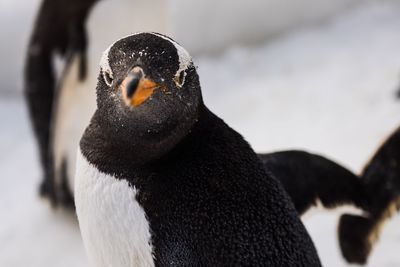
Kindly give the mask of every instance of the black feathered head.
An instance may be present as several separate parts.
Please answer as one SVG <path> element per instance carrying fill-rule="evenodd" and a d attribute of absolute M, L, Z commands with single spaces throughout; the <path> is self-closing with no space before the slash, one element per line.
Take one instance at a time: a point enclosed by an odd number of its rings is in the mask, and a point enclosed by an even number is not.
<path fill-rule="evenodd" d="M 176 42 L 168 37 L 157 33 L 138 33 L 119 40 L 104 52 L 100 65 L 101 68 L 97 88 L 97 116 L 100 120 L 103 130 L 107 131 L 112 137 L 114 142 L 126 147 L 131 147 L 135 152 L 129 149 L 130 153 L 138 153 L 135 158 L 141 158 L 145 161 L 159 156 L 168 151 L 182 139 L 188 132 L 197 119 L 199 108 L 202 102 L 199 80 L 196 69 L 188 52 Z"/>

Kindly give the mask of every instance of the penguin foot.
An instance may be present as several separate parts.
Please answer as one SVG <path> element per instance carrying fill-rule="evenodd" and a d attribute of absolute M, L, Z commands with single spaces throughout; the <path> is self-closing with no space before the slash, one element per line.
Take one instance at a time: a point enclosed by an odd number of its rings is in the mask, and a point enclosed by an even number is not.
<path fill-rule="evenodd" d="M 75 209 L 75 207 L 73 195 L 68 185 L 67 180 L 66 168 L 64 168 L 65 164 L 63 164 L 62 172 L 61 175 L 62 179 L 60 185 L 56 185 L 55 180 L 49 176 L 45 176 L 45 177 L 40 185 L 39 189 L 39 193 L 41 197 L 48 200 L 53 208 L 57 208 L 58 206 L 62 206 L 62 207 Z"/>
<path fill-rule="evenodd" d="M 349 263 L 364 264 L 366 263 L 372 247 L 373 240 L 371 240 L 371 232 L 374 227 L 374 223 L 368 218 L 356 215 L 343 214 L 340 219 L 338 231 L 340 248 L 343 256 Z"/>
<path fill-rule="evenodd" d="M 72 194 L 69 189 L 63 186 L 59 189 L 55 190 L 52 184 L 47 181 L 43 181 L 40 186 L 39 189 L 39 193 L 41 197 L 49 201 L 52 207 L 53 208 L 57 208 L 58 206 L 62 206 L 62 207 L 75 209 L 74 200 Z"/>
<path fill-rule="evenodd" d="M 46 176 L 43 180 L 39 187 L 39 193 L 42 198 L 49 200 L 51 205 L 53 208 L 57 206 L 57 197 L 55 191 L 54 184 L 51 179 L 50 179 Z"/>
<path fill-rule="evenodd" d="M 75 209 L 74 199 L 72 195 L 69 190 L 65 190 L 63 189 L 59 191 L 57 200 L 57 204 L 61 205 L 62 207 Z"/>
<path fill-rule="evenodd" d="M 71 208 L 75 209 L 74 198 L 72 193 L 69 187 L 68 182 L 67 168 L 67 164 L 66 160 L 64 160 L 62 165 L 61 172 L 61 185 L 58 190 L 58 202 L 64 207 Z"/>

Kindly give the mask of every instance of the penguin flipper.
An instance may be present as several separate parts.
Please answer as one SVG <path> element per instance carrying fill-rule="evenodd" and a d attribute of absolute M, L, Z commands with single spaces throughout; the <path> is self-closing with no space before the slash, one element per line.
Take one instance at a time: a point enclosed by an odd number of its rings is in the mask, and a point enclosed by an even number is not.
<path fill-rule="evenodd" d="M 86 79 L 88 70 L 87 61 L 87 33 L 86 29 L 85 24 L 86 17 L 82 17 L 70 24 L 69 30 L 70 42 L 69 49 L 70 57 L 72 57 L 76 54 L 78 54 L 79 60 L 79 74 L 78 76 L 80 81 L 84 81 Z"/>
<path fill-rule="evenodd" d="M 360 179 L 350 171 L 336 163 L 321 156 L 301 151 L 284 151 L 268 154 L 260 154 L 258 155 L 267 171 L 280 180 L 283 186 L 293 201 L 296 208 L 300 215 L 304 214 L 311 207 L 317 205 L 318 199 L 327 208 L 334 208 L 338 206 L 348 204 L 353 205 L 359 208 L 366 206 L 365 191 Z"/>

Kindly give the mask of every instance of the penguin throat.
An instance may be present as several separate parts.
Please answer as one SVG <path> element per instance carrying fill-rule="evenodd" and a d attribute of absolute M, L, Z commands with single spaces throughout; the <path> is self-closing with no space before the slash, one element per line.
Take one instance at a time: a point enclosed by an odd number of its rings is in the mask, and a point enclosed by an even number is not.
<path fill-rule="evenodd" d="M 98 168 L 105 173 L 115 175 L 119 177 L 124 176 L 125 170 L 132 168 L 136 169 L 141 168 L 158 160 L 166 155 L 185 138 L 193 124 L 184 123 L 168 125 L 171 128 L 164 128 L 162 134 L 160 133 L 149 131 L 144 128 L 139 130 L 132 127 L 122 127 L 116 130 L 114 126 L 115 123 L 105 120 L 101 120 L 101 116 L 96 112 L 89 127 L 86 130 L 80 142 L 81 151 L 91 164 L 93 164 Z"/>

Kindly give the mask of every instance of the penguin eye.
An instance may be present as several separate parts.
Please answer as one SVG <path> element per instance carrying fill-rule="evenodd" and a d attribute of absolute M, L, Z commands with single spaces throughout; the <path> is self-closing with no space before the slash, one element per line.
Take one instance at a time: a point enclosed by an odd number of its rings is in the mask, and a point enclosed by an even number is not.
<path fill-rule="evenodd" d="M 110 88 L 113 82 L 113 79 L 112 74 L 108 71 L 103 71 L 103 77 L 105 81 L 106 85 L 107 84 Z"/>
<path fill-rule="evenodd" d="M 186 73 L 184 70 L 180 72 L 174 77 L 174 81 L 179 88 L 183 86 L 183 85 L 185 81 Z"/>

